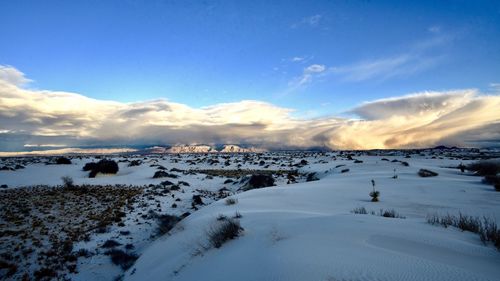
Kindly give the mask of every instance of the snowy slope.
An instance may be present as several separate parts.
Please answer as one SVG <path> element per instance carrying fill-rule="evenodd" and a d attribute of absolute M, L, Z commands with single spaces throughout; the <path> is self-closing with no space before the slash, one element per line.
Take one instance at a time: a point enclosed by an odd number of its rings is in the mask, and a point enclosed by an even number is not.
<path fill-rule="evenodd" d="M 310 165 L 307 169 L 316 170 L 327 168 L 325 176 L 320 181 L 255 190 L 236 195 L 238 204 L 227 206 L 221 200 L 193 214 L 180 223 L 170 236 L 164 236 L 152 244 L 125 275 L 125 280 L 498 280 L 500 273 L 500 254 L 493 246 L 483 246 L 477 235 L 452 228 L 443 228 L 427 224 L 425 218 L 429 214 L 462 213 L 500 218 L 499 194 L 490 187 L 479 183 L 478 178 L 461 174 L 457 169 L 443 168 L 457 161 L 434 159 L 411 159 L 409 168 L 396 163 L 380 162 L 380 157 L 361 157 L 363 164 L 347 164 L 351 171 L 347 173 L 338 173 L 341 168 L 333 169 L 335 163 Z M 216 218 L 220 213 L 232 217 L 236 211 L 242 213 L 241 224 L 245 230 L 242 237 L 230 241 L 219 249 L 204 250 L 199 245 L 206 245 L 206 231 L 217 222 Z M 352 214 L 351 209 L 362 206 L 377 212 L 380 208 L 393 208 L 407 219 L 384 218 L 379 216 Z M 370 179 L 376 180 L 377 189 L 381 191 L 381 203 L 370 203 L 368 194 L 371 189 Z M 441 173 L 437 178 L 419 178 L 416 173 L 421 166 Z M 397 171 L 399 179 L 391 179 L 394 167 Z"/>

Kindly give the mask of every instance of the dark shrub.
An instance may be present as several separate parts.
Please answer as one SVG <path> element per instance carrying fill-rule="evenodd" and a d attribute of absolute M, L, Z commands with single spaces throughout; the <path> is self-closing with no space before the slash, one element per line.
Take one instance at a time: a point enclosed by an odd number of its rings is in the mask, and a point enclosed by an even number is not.
<path fill-rule="evenodd" d="M 138 256 L 132 253 L 127 253 L 121 250 L 115 249 L 114 249 L 107 251 L 105 254 L 110 256 L 113 263 L 114 264 L 119 266 L 124 270 L 126 270 L 132 266 L 136 260 L 137 260 Z"/>
<path fill-rule="evenodd" d="M 158 172 L 157 170 L 153 176 L 153 178 L 163 178 L 168 176 L 169 174 L 166 172 L 162 170 L 159 170 Z"/>
<path fill-rule="evenodd" d="M 17 272 L 18 268 L 18 266 L 12 263 L 7 262 L 2 260 L 0 260 L 0 278 L 9 277 L 13 275 Z M 3 274 L 5 275 L 1 274 L 1 271 L 7 271 Z M 6 278 L 5 280 L 7 280 Z"/>
<path fill-rule="evenodd" d="M 357 214 L 368 214 L 368 213 L 365 207 L 359 207 L 354 209 L 350 212 L 352 213 Z"/>
<path fill-rule="evenodd" d="M 341 173 L 346 173 L 350 171 L 350 169 L 345 169 L 341 170 Z"/>
<path fill-rule="evenodd" d="M 181 219 L 180 217 L 172 215 L 164 214 L 165 215 L 161 215 L 157 216 L 158 227 L 157 231 L 159 235 L 162 235 L 168 233 Z"/>
<path fill-rule="evenodd" d="M 418 175 L 421 177 L 431 177 L 438 176 L 438 173 L 425 169 L 421 169 L 418 171 Z"/>
<path fill-rule="evenodd" d="M 198 205 L 203 205 L 203 203 L 201 195 L 194 195 L 193 194 L 192 199 L 193 204 Z"/>
<path fill-rule="evenodd" d="M 373 191 L 369 193 L 370 197 L 372 197 L 371 201 L 373 202 L 377 202 L 379 201 L 378 196 L 379 198 L 380 192 L 378 191 L 374 191 L 376 190 Z"/>
<path fill-rule="evenodd" d="M 83 168 L 83 171 L 88 171 L 95 170 L 97 167 L 97 163 L 93 162 L 88 162 L 90 163 L 86 163 Z"/>
<path fill-rule="evenodd" d="M 115 162 L 116 161 L 103 159 L 98 162 L 97 165 L 98 172 L 105 174 L 115 174 L 117 173 L 119 169 L 118 164 Z"/>
<path fill-rule="evenodd" d="M 142 163 L 142 161 L 140 160 L 132 160 L 129 164 L 128 166 L 131 167 L 136 166 L 140 166 Z"/>
<path fill-rule="evenodd" d="M 486 175 L 483 180 L 483 182 L 487 184 L 494 185 L 494 186 L 500 184 L 500 175 Z"/>
<path fill-rule="evenodd" d="M 271 175 L 267 175 L 255 174 L 256 175 L 252 175 L 248 183 L 248 188 L 246 189 L 253 189 L 266 187 L 273 186 L 275 181 L 273 177 Z"/>
<path fill-rule="evenodd" d="M 58 157 L 56 160 L 56 164 L 72 164 L 71 160 L 65 157 Z"/>
<path fill-rule="evenodd" d="M 160 185 L 165 186 L 174 185 L 174 183 L 167 180 L 168 181 L 162 181 L 160 184 Z"/>
<path fill-rule="evenodd" d="M 114 248 L 114 247 L 122 245 L 122 244 L 114 240 L 111 239 L 106 241 L 105 242 L 101 247 L 104 248 Z"/>
<path fill-rule="evenodd" d="M 235 198 L 226 198 L 225 203 L 227 205 L 233 205 L 237 203 L 239 201 Z"/>
<path fill-rule="evenodd" d="M 388 209 L 386 210 L 380 209 L 379 214 L 380 216 L 390 218 L 396 218 L 405 219 L 405 217 L 399 214 L 393 209 Z"/>
<path fill-rule="evenodd" d="M 103 159 L 96 163 L 87 163 L 83 168 L 84 171 L 88 171 L 90 170 L 89 176 L 90 178 L 94 178 L 97 174 L 97 173 L 110 174 L 115 174 L 117 173 L 119 169 L 118 165 L 115 161 L 111 160 Z"/>
<path fill-rule="evenodd" d="M 316 172 L 312 172 L 308 174 L 306 180 L 308 182 L 312 181 L 316 181 L 320 179 L 316 176 Z"/>
<path fill-rule="evenodd" d="M 72 178 L 68 176 L 64 176 L 62 177 L 61 178 L 61 179 L 63 183 L 63 187 L 66 188 L 73 188 L 74 186 L 74 182 Z"/>
<path fill-rule="evenodd" d="M 177 184 L 180 186 L 181 185 L 185 186 L 189 186 L 191 185 L 187 182 L 183 181 L 179 181 Z"/>
<path fill-rule="evenodd" d="M 167 172 L 163 170 L 158 170 L 158 172 L 157 170 L 153 176 L 153 178 L 162 178 L 166 177 L 173 178 L 178 178 L 178 176 L 174 174 L 170 174 Z"/>
<path fill-rule="evenodd" d="M 355 163 L 363 163 L 363 161 L 361 160 L 356 159 L 354 162 Z"/>
<path fill-rule="evenodd" d="M 211 245 L 216 248 L 220 248 L 224 243 L 237 237 L 240 235 L 243 229 L 240 225 L 239 221 L 234 219 L 225 219 L 220 221 L 207 232 L 208 238 Z"/>
<path fill-rule="evenodd" d="M 35 275 L 36 280 L 51 280 L 57 276 L 57 272 L 51 268 L 45 267 L 44 267 L 34 272 L 34 277 Z"/>
<path fill-rule="evenodd" d="M 495 175 L 499 173 L 500 173 L 500 162 L 486 161 L 479 161 L 481 162 L 476 162 L 468 165 L 466 169 L 473 171 L 478 175 L 482 176 L 491 175 Z"/>

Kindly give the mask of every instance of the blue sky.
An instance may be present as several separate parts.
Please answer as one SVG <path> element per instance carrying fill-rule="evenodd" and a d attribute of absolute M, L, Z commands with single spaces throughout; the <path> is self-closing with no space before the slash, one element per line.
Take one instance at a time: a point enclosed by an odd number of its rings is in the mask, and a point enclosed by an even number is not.
<path fill-rule="evenodd" d="M 31 1 L 0 1 L 0 152 L 59 147 L 195 144 L 250 144 L 270 148 L 326 147 L 336 149 L 399 148 L 430 147 L 436 145 L 479 146 L 500 146 L 500 1 L 494 1 L 210 1 L 132 1 Z"/>
<path fill-rule="evenodd" d="M 488 89 L 491 83 L 500 83 L 500 5 L 498 1 L 272 1 L 192 1 L 19 1 L 0 2 L 0 64 L 16 67 L 33 80 L 32 88 L 76 92 L 90 97 L 128 102 L 163 98 L 197 107 L 246 99 L 261 100 L 298 110 L 295 114 L 316 115 L 342 112 L 365 101 L 429 90 L 472 88 Z M 313 73 L 301 84 L 306 68 L 312 65 L 324 66 L 322 73 Z"/>

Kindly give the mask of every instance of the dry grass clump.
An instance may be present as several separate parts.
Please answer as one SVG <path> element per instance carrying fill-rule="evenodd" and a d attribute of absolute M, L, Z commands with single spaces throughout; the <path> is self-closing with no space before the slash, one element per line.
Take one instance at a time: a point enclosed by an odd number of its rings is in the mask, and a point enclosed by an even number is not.
<path fill-rule="evenodd" d="M 500 251 L 500 230 L 494 220 L 487 217 L 483 217 L 483 218 L 465 215 L 461 213 L 457 216 L 449 214 L 442 216 L 436 214 L 430 215 L 426 218 L 428 223 L 434 225 L 440 225 L 446 228 L 449 226 L 452 226 L 458 228 L 463 231 L 467 231 L 475 233 L 479 235 L 482 242 L 486 244 L 490 242 Z"/>
<path fill-rule="evenodd" d="M 220 248 L 223 244 L 230 240 L 237 238 L 242 233 L 243 229 L 240 224 L 239 220 L 224 217 L 223 219 L 218 219 L 217 223 L 213 226 L 207 231 L 208 239 L 211 245 L 216 248 Z"/>

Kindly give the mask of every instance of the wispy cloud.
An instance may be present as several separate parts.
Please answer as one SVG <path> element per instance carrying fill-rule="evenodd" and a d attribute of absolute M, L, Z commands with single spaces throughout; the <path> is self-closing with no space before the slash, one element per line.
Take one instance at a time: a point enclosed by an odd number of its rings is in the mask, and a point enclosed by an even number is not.
<path fill-rule="evenodd" d="M 302 73 L 300 76 L 296 77 L 290 81 L 289 80 L 288 87 L 288 91 L 290 92 L 299 88 L 303 87 L 307 84 L 311 83 L 315 77 L 319 75 L 324 72 L 325 72 L 327 66 L 318 64 L 313 64 L 304 68 Z"/>
<path fill-rule="evenodd" d="M 444 56 L 425 56 L 420 54 L 408 53 L 395 56 L 364 61 L 356 64 L 346 66 L 332 67 L 328 69 L 331 74 L 339 75 L 346 81 L 356 82 L 373 79 L 385 80 L 387 79 L 399 77 L 405 77 L 413 75 L 428 69 L 436 65 L 443 60 Z"/>
<path fill-rule="evenodd" d="M 436 34 L 441 32 L 441 27 L 437 25 L 432 25 L 434 26 L 430 26 L 428 29 L 429 32 Z"/>
<path fill-rule="evenodd" d="M 330 79 L 339 79 L 346 82 L 357 82 L 371 80 L 378 80 L 380 81 L 397 78 L 403 78 L 412 76 L 432 68 L 438 65 L 445 60 L 446 55 L 436 51 L 436 49 L 447 44 L 452 40 L 452 36 L 436 36 L 425 40 L 417 42 L 410 46 L 407 51 L 394 55 L 365 60 L 346 65 L 334 66 L 321 65 L 322 69 L 318 72 L 311 72 L 304 69 L 301 75 L 293 78 L 289 81 L 287 92 L 291 92 L 307 85 L 314 81 L 314 77 L 327 77 Z"/>
<path fill-rule="evenodd" d="M 302 18 L 300 21 L 295 23 L 291 25 L 291 28 L 298 28 L 304 26 L 311 27 L 315 27 L 319 26 L 322 20 L 323 16 L 319 14 L 315 14 L 317 15 L 314 15 Z"/>
<path fill-rule="evenodd" d="M 426 147 L 445 142 L 454 145 L 472 145 L 466 141 L 490 143 L 500 139 L 498 127 L 493 124 L 500 124 L 500 95 L 485 96 L 476 90 L 460 90 L 444 92 L 426 92 L 365 103 L 350 111 L 360 118 L 348 119 L 332 116 L 325 118 L 292 118 L 293 109 L 283 108 L 266 102 L 246 100 L 240 102 L 217 104 L 208 107 L 196 108 L 165 100 L 125 103 L 92 99 L 75 93 L 31 90 L 15 84 L 25 79 L 21 72 L 9 71 L 9 75 L 0 75 L 0 150 L 22 150 L 24 145 L 63 145 L 70 147 L 85 145 L 115 145 L 135 143 L 141 144 L 240 143 L 259 145 L 268 148 L 292 148 L 322 146 L 337 149 L 361 149 L 386 148 Z M 326 65 L 310 65 L 303 70 L 303 76 L 320 75 L 326 71 Z M 10 73 L 18 73 L 19 77 L 13 77 Z"/>
<path fill-rule="evenodd" d="M 292 58 L 291 57 L 290 61 L 295 62 L 300 62 L 305 60 L 307 58 L 303 57 L 299 57 L 297 56 Z"/>
<path fill-rule="evenodd" d="M 330 67 L 329 71 L 347 81 L 351 81 L 356 82 L 373 79 L 383 80 L 400 77 L 406 77 L 417 74 L 436 66 L 444 60 L 446 56 L 443 52 L 439 52 L 439 48 L 448 44 L 453 40 L 453 36 L 447 35 L 439 35 L 415 43 L 405 52 L 390 56 L 377 58 L 363 61 L 349 65 Z"/>

